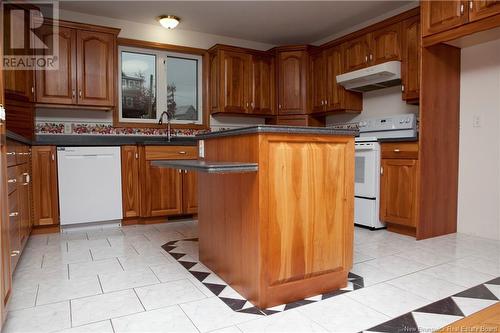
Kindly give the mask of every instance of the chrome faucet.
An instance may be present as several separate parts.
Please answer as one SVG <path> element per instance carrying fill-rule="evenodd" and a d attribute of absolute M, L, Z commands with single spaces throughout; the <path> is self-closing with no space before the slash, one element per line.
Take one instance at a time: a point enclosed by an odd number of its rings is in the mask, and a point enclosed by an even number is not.
<path fill-rule="evenodd" d="M 163 123 L 163 118 L 166 114 L 167 118 L 167 138 L 168 142 L 171 142 L 171 121 L 173 117 L 173 112 L 169 111 L 163 111 L 160 116 L 158 123 L 160 125 L 164 124 Z"/>

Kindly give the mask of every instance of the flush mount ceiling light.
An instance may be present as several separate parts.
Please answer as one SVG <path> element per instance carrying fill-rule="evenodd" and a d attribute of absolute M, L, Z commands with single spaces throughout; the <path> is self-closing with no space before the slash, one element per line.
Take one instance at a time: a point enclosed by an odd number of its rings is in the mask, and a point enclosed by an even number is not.
<path fill-rule="evenodd" d="M 163 15 L 158 18 L 159 23 L 165 28 L 169 29 L 173 29 L 179 24 L 180 20 L 180 18 L 176 16 L 172 15 Z"/>

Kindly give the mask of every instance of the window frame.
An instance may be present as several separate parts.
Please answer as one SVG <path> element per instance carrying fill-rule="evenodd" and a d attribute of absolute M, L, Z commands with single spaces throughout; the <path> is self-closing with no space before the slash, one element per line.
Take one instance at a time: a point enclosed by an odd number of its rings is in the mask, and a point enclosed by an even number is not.
<path fill-rule="evenodd" d="M 156 54 L 158 63 L 158 54 L 166 54 L 172 57 L 185 58 L 192 58 L 198 60 L 198 108 L 199 116 L 198 121 L 172 120 L 172 128 L 185 129 L 205 129 L 209 128 L 208 96 L 208 51 L 204 49 L 152 42 L 123 38 L 118 38 L 117 42 L 116 55 L 117 60 L 116 73 L 117 90 L 116 97 L 116 106 L 113 112 L 113 123 L 114 127 L 132 128 L 164 128 L 166 125 L 160 125 L 152 119 L 122 118 L 121 109 L 121 50 L 127 50 L 133 52 L 148 54 Z M 157 67 L 156 79 L 157 119 L 159 118 L 161 107 L 159 97 L 161 83 L 159 77 L 159 72 L 165 69 Z M 167 82 L 165 73 L 164 90 L 164 105 L 166 111 L 167 103 Z"/>

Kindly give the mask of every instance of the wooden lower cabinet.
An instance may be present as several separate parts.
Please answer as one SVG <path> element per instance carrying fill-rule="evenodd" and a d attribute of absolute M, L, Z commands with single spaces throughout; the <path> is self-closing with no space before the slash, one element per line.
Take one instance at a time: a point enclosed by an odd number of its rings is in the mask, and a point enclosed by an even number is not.
<path fill-rule="evenodd" d="M 380 219 L 388 224 L 388 230 L 397 231 L 415 236 L 417 223 L 418 205 L 418 188 L 419 184 L 418 159 L 409 157 L 417 153 L 412 146 L 401 145 L 405 148 L 392 148 L 396 144 L 391 144 L 391 151 L 382 149 L 382 162 L 380 192 Z M 399 154 L 403 155 L 400 159 L 393 154 Z"/>
<path fill-rule="evenodd" d="M 32 186 L 33 190 L 34 226 L 42 226 L 59 225 L 58 193 L 57 166 L 56 146 L 32 146 L 32 161 L 33 179 Z"/>
<path fill-rule="evenodd" d="M 125 218 L 144 218 L 197 213 L 197 173 L 173 169 L 154 167 L 151 163 L 155 160 L 184 159 L 196 159 L 198 154 L 197 147 L 187 146 L 122 146 L 121 150 L 122 168 L 123 214 Z"/>

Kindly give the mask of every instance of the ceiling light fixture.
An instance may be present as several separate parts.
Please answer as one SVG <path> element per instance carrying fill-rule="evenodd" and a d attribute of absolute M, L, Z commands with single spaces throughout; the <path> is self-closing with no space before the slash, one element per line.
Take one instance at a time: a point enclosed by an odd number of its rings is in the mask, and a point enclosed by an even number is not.
<path fill-rule="evenodd" d="M 173 29 L 179 24 L 180 20 L 180 18 L 176 16 L 172 15 L 163 15 L 158 18 L 159 23 L 165 28 L 169 29 Z"/>

